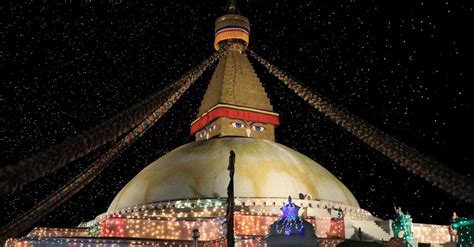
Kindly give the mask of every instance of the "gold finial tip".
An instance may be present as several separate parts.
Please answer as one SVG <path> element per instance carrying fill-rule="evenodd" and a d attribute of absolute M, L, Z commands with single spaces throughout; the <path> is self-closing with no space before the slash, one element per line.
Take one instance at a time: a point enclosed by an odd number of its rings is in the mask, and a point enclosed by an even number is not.
<path fill-rule="evenodd" d="M 226 13 L 229 14 L 240 14 L 240 12 L 238 8 L 237 1 L 235 0 L 228 0 L 226 7 Z"/>

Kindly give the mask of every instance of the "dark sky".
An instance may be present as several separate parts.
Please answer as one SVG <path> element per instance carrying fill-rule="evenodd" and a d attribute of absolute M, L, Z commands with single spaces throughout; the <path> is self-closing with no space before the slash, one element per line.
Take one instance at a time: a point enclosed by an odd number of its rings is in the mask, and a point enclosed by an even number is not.
<path fill-rule="evenodd" d="M 474 136 L 473 40 L 472 35 L 474 17 L 472 1 L 333 1 L 263 1 L 254 0 L 240 3 L 241 12 L 251 20 L 251 48 L 318 92 L 374 125 L 461 173 L 473 178 L 474 147 L 472 140 Z M 213 22 L 223 11 L 225 1 L 150 1 L 111 3 L 102 1 L 54 3 L 50 1 L 11 1 L 0 8 L 1 33 L 0 148 L 0 165 L 15 162 L 97 124 L 139 101 L 175 79 L 212 53 Z M 459 201 L 411 174 L 348 134 L 309 106 L 252 60 L 276 110 L 281 114 L 281 126 L 276 130 L 277 141 L 314 159 L 340 178 L 353 193 L 363 208 L 385 219 L 392 217 L 394 202 L 410 213 L 416 222 L 447 224 L 453 210 L 460 215 L 474 214 L 474 206 Z M 149 132 L 116 160 L 90 185 L 37 224 L 43 226 L 72 227 L 105 211 L 117 192 L 145 166 L 171 150 L 193 140 L 189 135 L 189 124 L 195 116 L 212 72 L 207 72 Z M 94 160 L 106 147 L 13 193 L 0 196 L 0 224 L 4 224 L 45 197 Z"/>

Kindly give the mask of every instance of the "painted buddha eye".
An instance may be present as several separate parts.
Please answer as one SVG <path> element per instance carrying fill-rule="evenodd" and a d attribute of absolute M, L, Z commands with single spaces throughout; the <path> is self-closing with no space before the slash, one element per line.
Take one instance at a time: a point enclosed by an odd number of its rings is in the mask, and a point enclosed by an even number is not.
<path fill-rule="evenodd" d="M 266 129 L 264 128 L 266 127 L 261 126 L 252 126 L 253 130 L 258 131 L 256 132 L 260 132 Z"/>
<path fill-rule="evenodd" d="M 213 131 L 216 127 L 216 126 L 214 123 L 209 129 L 209 131 Z"/>
<path fill-rule="evenodd" d="M 236 128 L 242 128 L 245 126 L 241 123 L 235 122 L 232 122 L 232 126 Z"/>

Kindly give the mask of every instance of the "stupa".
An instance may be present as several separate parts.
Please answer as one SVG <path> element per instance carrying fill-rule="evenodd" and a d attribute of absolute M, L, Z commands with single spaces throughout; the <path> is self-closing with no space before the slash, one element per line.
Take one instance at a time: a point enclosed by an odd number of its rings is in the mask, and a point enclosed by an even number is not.
<path fill-rule="evenodd" d="M 191 124 L 190 133 L 195 137 L 195 141 L 177 148 L 150 164 L 139 173 L 118 193 L 106 212 L 87 222 L 82 223 L 76 228 L 36 228 L 25 237 L 7 240 L 6 246 L 42 245 L 68 246 L 192 246 L 193 228 L 200 231 L 199 246 L 225 246 L 227 228 L 225 223 L 227 188 L 229 182 L 228 159 L 231 149 L 236 153 L 235 172 L 235 193 L 234 232 L 237 246 L 265 246 L 271 224 L 277 221 L 281 215 L 280 208 L 285 205 L 289 196 L 296 198 L 291 202 L 300 209 L 300 217 L 311 224 L 315 235 L 315 245 L 334 246 L 346 239 L 358 239 L 357 229 L 361 228 L 366 240 L 389 240 L 392 236 L 391 223 L 374 216 L 360 207 L 355 197 L 343 183 L 321 165 L 295 150 L 275 142 L 275 129 L 280 123 L 278 114 L 274 110 L 268 97 L 245 52 L 249 44 L 250 30 L 250 21 L 240 14 L 236 2 L 231 0 L 226 7 L 226 13 L 215 21 L 215 50 L 228 49 L 217 65 L 196 117 Z M 415 241 L 441 244 L 449 241 L 448 226 L 412 224 Z"/>

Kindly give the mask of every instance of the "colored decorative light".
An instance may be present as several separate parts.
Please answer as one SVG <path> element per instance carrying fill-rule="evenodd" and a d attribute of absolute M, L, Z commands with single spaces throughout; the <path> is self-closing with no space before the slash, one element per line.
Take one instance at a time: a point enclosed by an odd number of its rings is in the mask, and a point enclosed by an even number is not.
<path fill-rule="evenodd" d="M 192 229 L 199 229 L 201 234 L 200 241 L 206 242 L 207 246 L 221 246 L 225 241 L 225 228 L 223 224 L 225 215 L 225 199 L 198 199 L 151 203 L 122 209 L 98 216 L 94 221 L 84 223 L 78 228 L 69 229 L 65 228 L 36 228 L 25 238 L 9 240 L 10 246 L 25 246 L 33 244 L 54 245 L 54 243 L 73 244 L 87 243 L 92 246 L 101 244 L 101 241 L 108 241 L 112 238 L 128 241 L 132 239 L 161 239 L 150 242 L 150 246 L 164 246 L 164 242 L 172 246 L 192 246 L 190 242 L 182 241 L 192 241 Z M 258 245 L 267 234 L 272 223 L 278 220 L 284 215 L 288 218 L 298 214 L 296 208 L 287 207 L 283 213 L 283 209 L 287 203 L 286 199 L 266 198 L 251 199 L 243 198 L 235 198 L 236 211 L 234 217 L 234 231 L 237 239 L 250 246 Z M 321 242 L 321 246 L 332 246 L 345 237 L 344 219 L 339 217 L 329 218 L 319 218 L 299 215 L 300 217 L 313 225 L 317 238 L 332 239 L 337 242 Z M 346 217 L 357 220 L 365 220 L 372 217 L 370 213 L 362 209 L 323 200 L 296 200 L 291 202 L 305 211 L 310 208 L 328 209 L 340 207 Z M 443 244 L 449 241 L 449 235 L 448 226 L 417 224 L 413 224 L 413 238 L 418 242 Z M 285 234 L 285 226 L 280 229 Z M 98 230 L 100 235 L 96 236 Z M 291 227 L 296 227 L 295 223 Z"/>
<path fill-rule="evenodd" d="M 281 208 L 282 216 L 275 223 L 277 232 L 280 234 L 284 232 L 285 235 L 304 235 L 303 226 L 303 221 L 298 214 L 300 207 L 296 205 L 292 201 L 290 196 L 287 204 Z"/>

